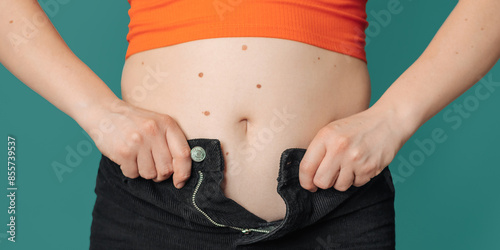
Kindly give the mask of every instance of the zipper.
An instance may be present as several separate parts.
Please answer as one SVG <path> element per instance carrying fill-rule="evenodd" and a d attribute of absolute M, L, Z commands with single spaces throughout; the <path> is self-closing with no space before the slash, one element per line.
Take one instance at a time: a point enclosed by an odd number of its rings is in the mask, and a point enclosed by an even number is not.
<path fill-rule="evenodd" d="M 200 208 L 198 206 L 195 201 L 196 195 L 203 181 L 204 177 L 203 172 L 199 171 L 198 170 L 199 178 L 199 179 L 192 195 L 192 203 L 195 208 L 202 214 L 213 224 L 216 226 L 221 227 L 225 227 L 230 228 L 241 231 L 241 232 L 245 234 L 249 234 L 250 232 L 269 233 L 271 230 L 260 229 L 256 228 L 243 228 L 231 226 L 226 225 L 215 222 L 213 219 Z"/>

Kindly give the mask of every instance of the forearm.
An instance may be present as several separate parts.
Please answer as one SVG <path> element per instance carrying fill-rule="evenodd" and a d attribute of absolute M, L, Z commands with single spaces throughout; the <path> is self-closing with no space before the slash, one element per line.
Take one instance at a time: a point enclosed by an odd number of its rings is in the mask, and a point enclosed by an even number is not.
<path fill-rule="evenodd" d="M 0 49 L 0 62 L 12 73 L 25 84 L 75 120 L 81 125 L 88 117 L 104 106 L 109 104 L 117 98 L 101 79 L 88 67 L 74 55 L 60 36 L 36 1 L 30 0 L 0 0 Z"/>
<path fill-rule="evenodd" d="M 486 74 L 500 57 L 500 29 L 498 25 L 500 21 L 500 0 L 462 0 L 457 5 L 420 58 L 399 77 L 377 102 L 372 109 L 383 112 L 389 111 L 404 131 L 407 136 L 411 135 L 424 123 L 472 86 Z"/>

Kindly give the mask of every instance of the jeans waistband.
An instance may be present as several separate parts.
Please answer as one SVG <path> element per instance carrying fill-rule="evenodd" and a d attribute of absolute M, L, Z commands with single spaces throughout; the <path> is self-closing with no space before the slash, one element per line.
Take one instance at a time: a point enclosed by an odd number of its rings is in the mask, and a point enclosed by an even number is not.
<path fill-rule="evenodd" d="M 108 161 L 108 166 L 99 170 L 120 177 L 121 181 L 115 182 L 115 186 L 119 187 L 115 192 L 101 188 L 98 181 L 96 188 L 96 193 L 100 192 L 110 198 L 123 195 L 123 198 L 116 198 L 116 200 L 134 199 L 134 202 L 121 202 L 125 206 L 129 206 L 133 209 L 145 211 L 161 221 L 165 216 L 159 210 L 183 218 L 179 220 L 170 220 L 170 222 L 179 226 L 187 221 L 199 227 L 208 228 L 217 227 L 240 231 L 240 236 L 236 243 L 240 245 L 248 244 L 264 240 L 276 239 L 288 233 L 313 224 L 336 210 L 348 199 L 360 193 L 374 189 L 373 194 L 369 194 L 370 199 L 385 199 L 389 195 L 380 193 L 370 186 L 383 185 L 386 190 L 391 177 L 388 168 L 362 187 L 352 187 L 342 193 L 332 188 L 324 190 L 320 189 L 313 193 L 301 187 L 299 181 L 299 165 L 307 149 L 299 148 L 288 148 L 281 153 L 277 191 L 286 204 L 286 213 L 284 219 L 272 222 L 268 222 L 256 216 L 231 199 L 225 197 L 220 187 L 221 182 L 224 176 L 224 160 L 219 139 L 211 139 L 200 138 L 187 140 L 191 149 L 197 146 L 203 148 L 205 155 L 201 161 L 192 161 L 192 175 L 183 188 L 178 191 L 173 185 L 171 179 L 158 183 L 140 178 L 134 179 L 129 179 L 123 176 L 117 164 L 103 156 L 103 160 Z M 358 201 L 355 206 L 363 206 Z M 113 182 L 111 177 L 106 180 Z M 362 202 L 373 202 L 368 200 Z"/>
<path fill-rule="evenodd" d="M 237 223 L 242 221 L 249 231 L 256 229 L 256 233 L 248 234 L 243 234 L 239 243 L 243 244 L 247 244 L 263 240 L 268 240 L 278 238 L 290 232 L 312 224 L 324 217 L 340 206 L 344 201 L 351 197 L 361 189 L 369 189 L 373 183 L 387 180 L 387 175 L 390 174 L 387 168 L 379 175 L 362 187 L 351 187 L 347 191 L 341 192 L 332 188 L 324 190 L 320 189 L 313 193 L 302 188 L 299 182 L 299 165 L 307 149 L 299 148 L 288 148 L 281 153 L 280 161 L 277 191 L 284 200 L 286 205 L 286 214 L 284 219 L 279 221 L 267 222 L 255 216 L 236 203 L 231 206 L 227 206 L 233 208 L 234 216 L 228 216 L 227 210 L 219 208 L 220 213 L 217 216 L 217 211 L 214 211 L 214 218 L 228 218 L 227 223 L 232 226 L 238 227 Z M 193 169 L 197 171 L 215 171 L 221 175 L 224 167 L 223 156 L 221 149 L 219 140 L 215 139 L 194 139 L 189 141 L 190 147 L 201 146 L 206 150 L 206 158 L 201 162 L 193 162 Z M 215 183 L 218 189 L 223 176 L 220 176 Z M 264 233 L 258 233 L 259 229 L 268 230 Z"/>

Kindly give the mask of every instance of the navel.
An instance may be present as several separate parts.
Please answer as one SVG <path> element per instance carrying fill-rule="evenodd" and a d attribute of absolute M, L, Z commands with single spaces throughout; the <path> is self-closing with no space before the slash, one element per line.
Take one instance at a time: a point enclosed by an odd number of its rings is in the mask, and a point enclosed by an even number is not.
<path fill-rule="evenodd" d="M 245 133 L 247 133 L 248 122 L 249 121 L 245 118 L 242 119 L 238 122 L 243 122 L 245 126 Z"/>

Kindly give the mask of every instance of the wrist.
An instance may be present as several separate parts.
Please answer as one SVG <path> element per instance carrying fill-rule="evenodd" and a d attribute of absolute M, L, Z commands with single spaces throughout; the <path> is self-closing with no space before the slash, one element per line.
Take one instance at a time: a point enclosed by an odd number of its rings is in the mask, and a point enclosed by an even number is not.
<path fill-rule="evenodd" d="M 109 97 L 101 98 L 97 98 L 95 102 L 84 103 L 80 103 L 75 116 L 73 118 L 84 130 L 88 132 L 93 129 L 98 128 L 104 119 L 109 116 L 112 111 L 118 107 L 124 105 L 125 102 L 114 95 Z"/>
<path fill-rule="evenodd" d="M 395 103 L 391 102 L 384 102 L 380 100 L 372 106 L 369 110 L 375 115 L 384 119 L 389 126 L 391 130 L 395 133 L 405 142 L 414 134 L 423 123 L 419 117 L 416 113 L 418 111 L 412 110 L 411 105 Z"/>

